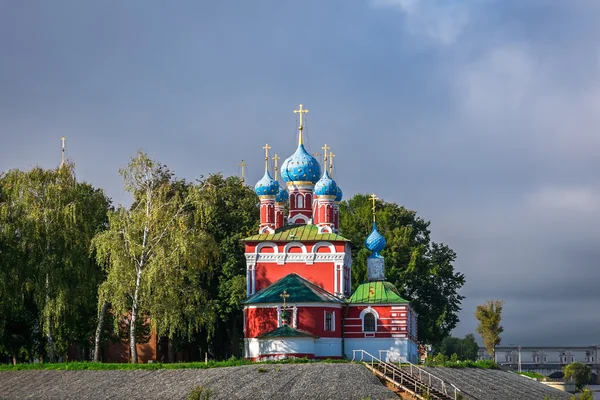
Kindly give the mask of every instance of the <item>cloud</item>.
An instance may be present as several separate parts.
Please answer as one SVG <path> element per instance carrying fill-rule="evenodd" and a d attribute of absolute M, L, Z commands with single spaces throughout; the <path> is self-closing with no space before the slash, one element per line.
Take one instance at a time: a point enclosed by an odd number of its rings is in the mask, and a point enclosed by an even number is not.
<path fill-rule="evenodd" d="M 396 9 L 403 13 L 405 17 L 406 27 L 409 32 L 414 35 L 424 35 L 437 42 L 443 45 L 449 45 L 455 42 L 469 21 L 470 15 L 467 3 L 459 2 L 428 1 L 414 0 L 373 0 L 374 5 L 382 7 L 388 7 Z"/>
<path fill-rule="evenodd" d="M 537 209 L 541 208 L 550 212 L 560 212 L 577 213 L 598 211 L 600 208 L 600 193 L 598 189 L 590 186 L 574 187 L 569 187 L 552 186 L 539 188 L 528 196 L 528 203 L 531 208 Z"/>

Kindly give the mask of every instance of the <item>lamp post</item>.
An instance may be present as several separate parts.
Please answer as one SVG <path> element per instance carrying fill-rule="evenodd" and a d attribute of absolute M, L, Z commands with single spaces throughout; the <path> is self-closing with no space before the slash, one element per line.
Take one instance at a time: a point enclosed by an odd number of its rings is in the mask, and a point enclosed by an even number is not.
<path fill-rule="evenodd" d="M 518 372 L 522 372 L 521 369 L 521 347 L 519 344 L 518 349 Z"/>

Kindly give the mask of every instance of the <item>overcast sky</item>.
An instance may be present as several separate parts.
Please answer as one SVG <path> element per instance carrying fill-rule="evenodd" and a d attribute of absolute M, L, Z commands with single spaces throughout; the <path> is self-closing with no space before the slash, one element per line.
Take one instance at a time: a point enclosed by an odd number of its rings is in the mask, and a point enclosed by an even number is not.
<path fill-rule="evenodd" d="M 462 319 L 454 334 L 475 332 L 474 308 L 489 298 L 505 299 L 503 345 L 600 345 L 600 129 L 600 3 L 592 0 L 434 1 L 405 0 L 221 1 L 66 1 L 0 0 L 0 169 L 56 166 L 60 161 L 60 136 L 67 136 L 67 156 L 76 163 L 77 177 L 103 189 L 117 203 L 128 203 L 117 172 L 140 147 L 183 177 L 191 180 L 211 173 L 238 174 L 241 158 L 249 164 L 247 182 L 253 184 L 263 175 L 263 144 L 268 142 L 283 160 L 295 150 L 297 117 L 291 112 L 301 102 L 309 109 L 306 140 L 312 153 L 326 142 L 337 155 L 335 177 L 347 197 L 357 193 L 375 193 L 386 201 L 403 204 L 431 222 L 432 236 L 457 251 L 456 269 L 466 274 Z"/>

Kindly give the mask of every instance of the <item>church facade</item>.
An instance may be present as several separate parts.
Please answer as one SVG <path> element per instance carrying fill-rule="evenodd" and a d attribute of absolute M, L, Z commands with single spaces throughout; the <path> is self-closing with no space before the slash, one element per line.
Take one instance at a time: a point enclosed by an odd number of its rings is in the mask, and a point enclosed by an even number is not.
<path fill-rule="evenodd" d="M 364 244 L 372 253 L 367 261 L 368 279 L 352 292 L 352 260 L 350 243 L 339 230 L 339 203 L 342 199 L 342 191 L 332 177 L 332 162 L 327 166 L 327 145 L 323 165 L 305 149 L 303 141 L 303 114 L 308 112 L 301 107 L 294 112 L 300 114 L 299 138 L 297 150 L 282 163 L 280 172 L 285 185 L 279 183 L 277 163 L 274 179 L 269 172 L 269 145 L 265 146 L 265 174 L 254 187 L 260 202 L 260 225 L 258 234 L 245 239 L 245 253 L 247 268 L 247 297 L 244 308 L 244 357 L 254 360 L 277 359 L 291 357 L 305 357 L 313 359 L 352 357 L 354 350 L 362 349 L 376 356 L 383 350 L 390 358 L 403 357 L 413 362 L 417 362 L 417 316 L 409 302 L 402 298 L 394 286 L 385 280 L 384 258 L 380 254 L 386 245 L 385 238 L 378 232 L 373 206 L 373 229 Z"/>

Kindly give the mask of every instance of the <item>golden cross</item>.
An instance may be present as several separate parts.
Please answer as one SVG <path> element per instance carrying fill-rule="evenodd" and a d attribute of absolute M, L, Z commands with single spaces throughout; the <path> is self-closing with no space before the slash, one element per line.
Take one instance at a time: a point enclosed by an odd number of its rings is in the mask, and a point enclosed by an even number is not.
<path fill-rule="evenodd" d="M 303 106 L 301 103 L 298 110 L 294 110 L 294 113 L 298 113 L 300 114 L 299 119 L 299 145 L 303 144 L 303 139 L 302 135 L 303 127 L 303 113 L 307 113 L 309 111 L 307 110 L 302 108 Z"/>
<path fill-rule="evenodd" d="M 327 151 L 331 149 L 330 148 L 327 144 L 323 144 L 325 145 L 320 149 L 324 150 L 324 162 L 326 168 L 327 162 Z"/>
<path fill-rule="evenodd" d="M 268 171 L 268 159 L 269 161 L 268 153 L 270 148 L 271 150 L 271 145 L 270 147 L 267 143 L 263 148 L 265 151 L 265 171 Z"/>
<path fill-rule="evenodd" d="M 336 155 L 334 153 L 330 152 L 329 157 L 329 173 L 331 177 L 333 173 L 333 159 Z"/>
<path fill-rule="evenodd" d="M 62 136 L 64 137 L 61 137 L 62 145 L 61 163 L 61 168 L 64 165 L 65 161 L 65 145 L 66 137 Z"/>
<path fill-rule="evenodd" d="M 318 158 L 320 155 L 320 153 L 318 152 L 316 152 L 312 155 L 316 158 Z"/>
<path fill-rule="evenodd" d="M 243 161 L 245 160 L 241 160 L 241 163 L 237 165 L 241 167 L 241 177 L 242 185 L 246 184 L 245 183 L 245 172 L 244 168 L 248 165 Z"/>
<path fill-rule="evenodd" d="M 376 207 L 376 200 L 380 200 L 375 196 L 377 195 L 373 194 L 370 197 L 370 201 L 371 199 L 373 203 L 372 210 L 373 216 L 373 220 L 375 223 Z"/>
<path fill-rule="evenodd" d="M 281 158 L 276 153 L 272 159 L 274 160 L 274 170 L 275 176 L 274 178 L 277 182 L 278 178 L 278 160 Z"/>
<path fill-rule="evenodd" d="M 285 289 L 281 295 L 280 293 L 280 296 L 283 300 L 283 308 L 285 311 L 286 305 L 286 299 L 290 297 L 290 296 Z"/>

